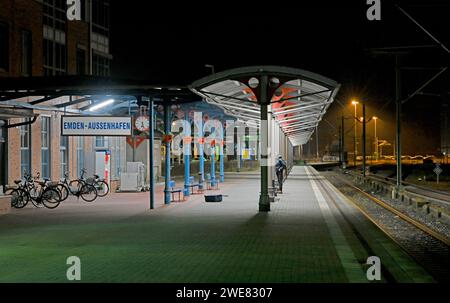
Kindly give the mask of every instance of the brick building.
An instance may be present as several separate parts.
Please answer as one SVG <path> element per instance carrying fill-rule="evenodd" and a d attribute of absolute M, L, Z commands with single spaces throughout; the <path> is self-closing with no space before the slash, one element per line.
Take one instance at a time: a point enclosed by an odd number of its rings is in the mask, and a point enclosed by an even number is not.
<path fill-rule="evenodd" d="M 66 14 L 67 10 L 66 0 L 0 0 L 0 82 L 2 77 L 55 76 L 88 74 L 106 76 L 110 75 L 110 65 L 112 58 L 109 51 L 109 0 L 81 0 L 81 21 L 69 21 Z M 82 167 L 87 167 L 92 175 L 95 170 L 95 151 L 99 149 L 107 149 L 111 151 L 111 178 L 118 178 L 120 168 L 125 160 L 126 143 L 124 138 L 85 137 L 60 137 L 60 120 L 64 112 L 50 111 L 36 107 L 28 109 L 15 109 L 4 102 L 0 102 L 0 126 L 15 124 L 33 120 L 34 115 L 39 115 L 34 123 L 6 129 L 1 126 L 0 145 L 4 145 L 0 150 L 0 159 L 7 159 L 0 164 L 1 176 L 0 184 L 11 183 L 22 175 L 24 171 L 33 173 L 40 171 L 42 176 L 57 180 L 63 175 L 65 171 L 70 171 L 72 179 L 77 176 Z M 42 105 L 56 107 L 67 100 L 67 96 L 56 99 L 42 102 Z M 12 102 L 33 102 L 28 99 L 17 99 Z M 87 104 L 79 104 L 80 108 Z"/>

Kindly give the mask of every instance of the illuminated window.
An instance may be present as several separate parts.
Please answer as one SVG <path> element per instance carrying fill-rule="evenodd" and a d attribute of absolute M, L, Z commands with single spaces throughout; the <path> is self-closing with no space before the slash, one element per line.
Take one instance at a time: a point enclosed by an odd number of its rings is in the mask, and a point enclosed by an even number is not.
<path fill-rule="evenodd" d="M 31 156 L 30 152 L 31 144 L 31 129 L 29 123 L 28 125 L 24 125 L 20 126 L 20 148 L 21 164 L 20 168 L 21 170 L 21 174 L 22 178 L 24 176 L 24 172 L 27 173 L 31 173 Z M 27 119 L 25 119 L 25 121 L 30 121 Z"/>
<path fill-rule="evenodd" d="M 31 76 L 32 72 L 32 45 L 31 32 L 29 31 L 24 30 L 21 34 L 21 75 L 24 76 Z"/>
<path fill-rule="evenodd" d="M 68 144 L 69 146 L 68 137 L 66 136 L 61 136 L 60 139 L 60 174 L 61 178 L 64 178 L 65 173 L 68 171 L 68 155 L 69 151 Z"/>
<path fill-rule="evenodd" d="M 46 178 L 50 178 L 50 163 L 51 163 L 50 159 L 51 155 L 50 150 L 51 147 L 50 142 L 50 117 L 42 117 L 41 120 L 41 173 L 42 177 Z"/>
<path fill-rule="evenodd" d="M 85 167 L 85 162 L 84 147 L 85 149 L 84 141 L 84 137 L 77 137 L 76 151 L 77 157 L 77 173 L 81 175 L 82 171 Z"/>

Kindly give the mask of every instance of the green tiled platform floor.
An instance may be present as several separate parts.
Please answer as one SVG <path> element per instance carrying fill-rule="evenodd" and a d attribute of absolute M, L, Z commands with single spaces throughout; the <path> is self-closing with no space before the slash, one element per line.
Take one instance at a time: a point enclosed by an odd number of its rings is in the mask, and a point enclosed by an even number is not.
<path fill-rule="evenodd" d="M 54 211 L 28 208 L 0 218 L 0 282 L 66 282 L 67 256 L 79 256 L 82 263 L 82 282 L 366 282 L 364 264 L 368 255 L 333 204 L 326 201 L 320 203 L 314 192 L 310 174 L 316 173 L 311 168 L 295 167 L 285 186 L 285 193 L 278 202 L 272 204 L 272 213 L 258 213 L 259 179 L 231 179 L 221 186 L 221 193 L 229 195 L 223 203 L 204 203 L 201 195 L 191 196 L 187 202 L 173 204 L 167 207 L 161 205 L 162 194 L 157 195 L 159 202 L 158 208 L 151 212 L 146 211 L 148 193 L 118 194 L 92 204 L 70 201 Z M 369 243 L 398 282 L 430 281 L 429 277 L 397 247 L 350 206 L 343 205 L 357 227 L 363 227 L 363 236 L 370 237 Z"/>

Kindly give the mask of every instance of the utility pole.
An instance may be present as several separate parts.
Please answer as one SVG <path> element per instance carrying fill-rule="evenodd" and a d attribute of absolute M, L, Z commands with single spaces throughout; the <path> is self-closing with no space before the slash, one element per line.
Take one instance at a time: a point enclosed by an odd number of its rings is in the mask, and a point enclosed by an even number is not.
<path fill-rule="evenodd" d="M 339 127 L 338 131 L 339 141 L 339 162 L 342 163 L 342 129 L 340 124 Z"/>
<path fill-rule="evenodd" d="M 355 107 L 354 112 L 354 165 L 356 169 L 357 163 L 357 119 L 358 121 L 357 112 L 357 106 L 358 102 L 357 101 L 353 101 L 352 103 L 354 106 Z"/>
<path fill-rule="evenodd" d="M 341 121 L 341 153 L 342 163 L 343 169 L 345 166 L 345 132 L 344 121 L 344 117 L 342 114 Z"/>
<path fill-rule="evenodd" d="M 367 125 L 366 118 L 366 105 L 364 100 L 362 103 L 363 113 L 363 117 L 362 121 L 363 125 L 362 138 L 362 164 L 363 176 L 365 179 L 366 175 L 366 123 Z"/>
<path fill-rule="evenodd" d="M 377 123 L 378 117 L 374 117 L 374 133 L 375 149 L 375 158 L 377 162 L 379 159 L 379 149 L 378 145 L 377 128 Z"/>
<path fill-rule="evenodd" d="M 396 162 L 397 166 L 396 187 L 398 192 L 402 186 L 402 168 L 401 157 L 402 153 L 401 138 L 401 114 L 402 110 L 401 87 L 401 80 L 400 59 L 400 55 L 396 53 L 395 59 L 396 57 L 396 65 L 395 69 L 396 73 Z"/>

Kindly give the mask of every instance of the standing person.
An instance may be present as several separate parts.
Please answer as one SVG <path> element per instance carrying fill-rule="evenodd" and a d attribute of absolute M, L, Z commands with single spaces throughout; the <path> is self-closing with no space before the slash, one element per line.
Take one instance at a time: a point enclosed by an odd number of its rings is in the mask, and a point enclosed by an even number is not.
<path fill-rule="evenodd" d="M 278 181 L 279 187 L 280 192 L 282 193 L 283 189 L 282 190 L 283 184 L 284 171 L 287 170 L 287 166 L 281 155 L 279 155 L 275 168 L 276 168 L 276 172 Z"/>

